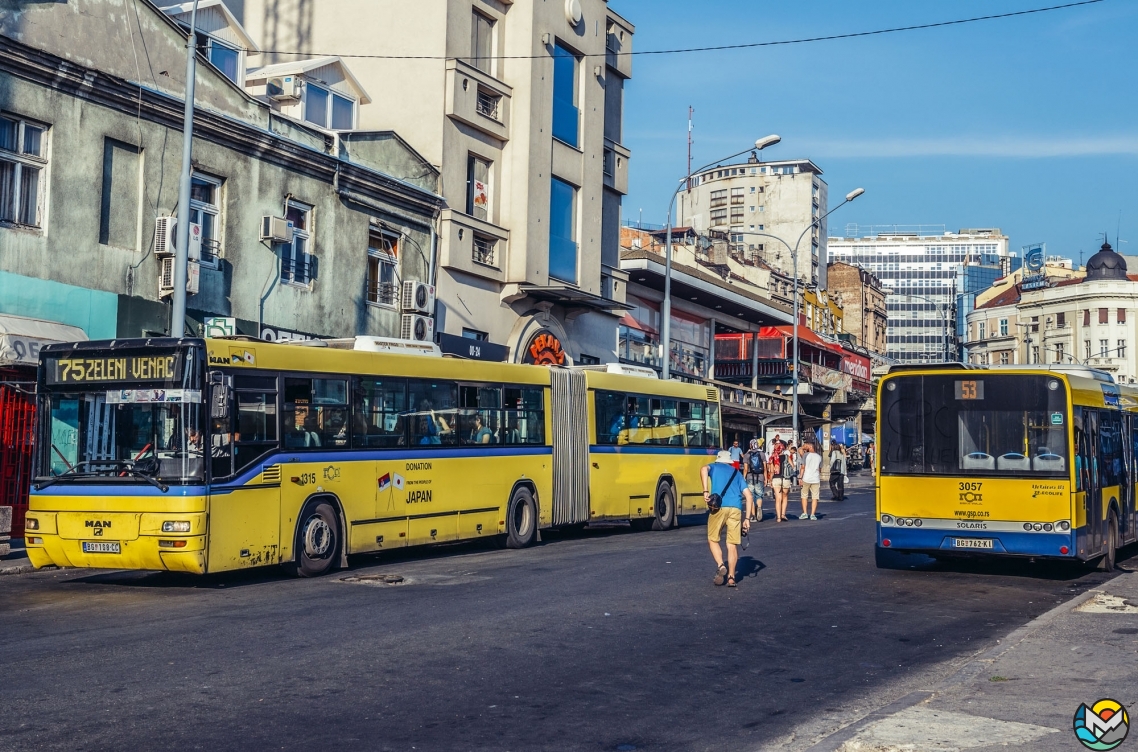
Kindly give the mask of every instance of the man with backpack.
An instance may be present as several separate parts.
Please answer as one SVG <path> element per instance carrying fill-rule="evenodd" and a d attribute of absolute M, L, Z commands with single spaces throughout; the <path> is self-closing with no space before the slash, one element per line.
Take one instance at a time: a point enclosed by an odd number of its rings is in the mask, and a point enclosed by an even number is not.
<path fill-rule="evenodd" d="M 708 506 L 708 541 L 717 569 L 713 582 L 717 586 L 726 583 L 728 587 L 736 587 L 735 577 L 739 547 L 743 531 L 749 530 L 753 503 L 751 492 L 744 482 L 741 471 L 734 464 L 730 451 L 724 450 L 718 452 L 715 462 L 700 469 L 704 499 Z M 727 564 L 725 565 L 720 540 L 725 527 L 727 534 Z"/>
<path fill-rule="evenodd" d="M 762 506 L 766 483 L 768 479 L 767 459 L 762 449 L 762 439 L 752 439 L 747 453 L 743 457 L 747 485 L 751 491 L 755 502 L 755 513 L 750 519 L 754 521 L 762 521 L 763 515 Z"/>

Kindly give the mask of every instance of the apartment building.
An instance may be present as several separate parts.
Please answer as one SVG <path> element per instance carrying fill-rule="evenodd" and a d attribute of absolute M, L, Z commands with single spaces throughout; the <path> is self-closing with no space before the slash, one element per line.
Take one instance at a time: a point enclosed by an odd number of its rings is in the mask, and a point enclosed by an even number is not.
<path fill-rule="evenodd" d="M 830 294 L 842 306 L 844 313 L 844 331 L 853 338 L 853 343 L 864 347 L 872 353 L 884 354 L 886 350 L 886 339 L 887 317 L 884 292 L 880 280 L 869 271 L 843 262 L 834 261 L 828 264 L 827 287 Z"/>
<path fill-rule="evenodd" d="M 822 177 L 822 170 L 810 160 L 793 160 L 762 162 L 753 154 L 747 163 L 714 167 L 692 177 L 692 189 L 681 192 L 677 198 L 674 226 L 690 226 L 699 234 L 720 230 L 729 234 L 731 253 L 742 260 L 760 259 L 789 277 L 793 274 L 794 261 L 791 251 L 802 237 L 798 250 L 797 267 L 799 279 L 825 287 L 827 223 L 824 219 L 812 228 L 812 223 L 827 213 L 828 187 Z"/>
<path fill-rule="evenodd" d="M 275 80 L 301 59 L 330 55 L 348 60 L 358 88 L 373 102 L 352 112 L 358 127 L 396 130 L 441 173 L 440 188 L 447 205 L 438 218 L 437 267 L 431 271 L 437 294 L 437 331 L 507 346 L 509 360 L 590 363 L 616 360 L 616 322 L 623 307 L 627 275 L 618 269 L 621 198 L 626 194 L 629 153 L 622 140 L 623 89 L 631 75 L 632 26 L 601 0 L 544 1 L 450 0 L 426 3 L 401 0 L 337 0 L 283 5 L 277 0 L 245 0 L 234 12 L 265 51 L 261 57 Z M 341 81 L 309 76 L 293 107 L 304 118 L 315 83 L 317 118 L 328 112 L 325 94 Z M 534 348 L 534 342 L 557 342 L 556 352 Z M 262 71 L 252 71 L 249 79 L 268 82 Z M 338 92 L 355 103 L 350 86 Z M 351 57 L 381 52 L 384 58 Z"/>
<path fill-rule="evenodd" d="M 886 291 L 887 325 L 886 340 L 888 357 L 904 362 L 956 360 L 959 356 L 955 311 L 963 267 L 975 263 L 998 265 L 1010 259 L 1007 237 L 997 229 L 962 229 L 955 233 L 946 232 L 943 225 L 923 226 L 867 226 L 847 225 L 846 236 L 828 238 L 828 254 L 831 259 L 866 269 L 880 279 Z"/>

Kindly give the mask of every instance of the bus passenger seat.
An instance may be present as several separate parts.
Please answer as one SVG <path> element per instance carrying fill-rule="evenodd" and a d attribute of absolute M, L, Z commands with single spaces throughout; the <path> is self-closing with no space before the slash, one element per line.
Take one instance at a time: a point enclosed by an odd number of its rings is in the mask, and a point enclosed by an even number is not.
<path fill-rule="evenodd" d="M 1062 456 L 1048 453 L 1037 455 L 1033 460 L 1033 469 L 1039 471 L 1056 471 L 1060 472 L 1065 470 L 1065 460 Z"/>
<path fill-rule="evenodd" d="M 1031 470 L 1031 462 L 1029 458 L 1022 454 L 1013 452 L 1002 455 L 996 461 L 997 469 L 1004 470 Z"/>
<path fill-rule="evenodd" d="M 981 452 L 974 452 L 964 455 L 961 459 L 961 469 L 995 469 L 995 458 L 991 455 Z"/>

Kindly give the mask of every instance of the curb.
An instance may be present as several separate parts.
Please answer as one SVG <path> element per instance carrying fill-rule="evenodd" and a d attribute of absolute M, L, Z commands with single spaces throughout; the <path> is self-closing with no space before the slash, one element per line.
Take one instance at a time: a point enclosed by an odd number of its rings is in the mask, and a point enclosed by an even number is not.
<path fill-rule="evenodd" d="M 894 701 L 863 716 L 830 733 L 806 749 L 805 752 L 832 752 L 870 724 L 908 708 L 929 700 L 940 692 L 967 682 L 982 674 L 983 670 L 1034 632 L 1074 609 L 1100 592 L 1102 587 L 1118 578 L 1112 578 L 1098 588 L 1088 590 L 1053 608 L 1013 631 L 993 645 L 977 653 L 956 670 L 929 689 L 913 691 Z"/>
<path fill-rule="evenodd" d="M 10 566 L 4 566 L 0 565 L 0 576 L 27 574 L 37 571 L 34 566 L 29 563 Z M 56 570 L 59 567 L 47 566 L 38 571 Z"/>

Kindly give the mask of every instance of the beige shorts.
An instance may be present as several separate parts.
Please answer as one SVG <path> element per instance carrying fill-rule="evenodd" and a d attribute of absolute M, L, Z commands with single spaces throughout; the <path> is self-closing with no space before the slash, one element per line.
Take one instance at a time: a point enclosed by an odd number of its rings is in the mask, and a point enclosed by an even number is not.
<path fill-rule="evenodd" d="M 803 483 L 801 490 L 801 495 L 804 500 L 810 498 L 811 494 L 814 500 L 819 500 L 820 483 Z"/>
<path fill-rule="evenodd" d="M 718 542 L 722 535 L 723 528 L 727 527 L 727 544 L 739 545 L 741 541 L 741 534 L 742 514 L 741 510 L 733 507 L 723 507 L 717 512 L 708 516 L 708 540 L 712 542 Z"/>
<path fill-rule="evenodd" d="M 774 489 L 790 489 L 792 486 L 792 480 L 790 479 L 776 477 L 772 479 L 771 484 Z"/>

